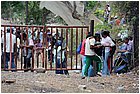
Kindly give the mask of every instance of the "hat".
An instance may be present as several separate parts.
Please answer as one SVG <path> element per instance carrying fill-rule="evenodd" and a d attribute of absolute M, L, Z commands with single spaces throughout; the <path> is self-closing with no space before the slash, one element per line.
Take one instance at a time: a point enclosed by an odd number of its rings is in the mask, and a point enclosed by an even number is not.
<path fill-rule="evenodd" d="M 29 46 L 34 46 L 34 43 L 32 39 L 29 39 Z"/>

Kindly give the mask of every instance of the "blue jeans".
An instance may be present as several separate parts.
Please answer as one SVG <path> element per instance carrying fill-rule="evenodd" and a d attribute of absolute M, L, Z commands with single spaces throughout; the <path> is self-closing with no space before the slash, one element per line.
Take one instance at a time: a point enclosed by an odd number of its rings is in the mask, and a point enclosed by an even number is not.
<path fill-rule="evenodd" d="M 8 63 L 10 60 L 10 53 L 7 53 L 6 51 L 6 61 L 5 68 L 8 69 Z M 12 53 L 11 62 L 11 67 L 12 69 L 16 68 L 16 66 L 14 62 L 14 53 Z"/>
<path fill-rule="evenodd" d="M 132 62 L 131 61 L 131 57 L 132 53 L 130 52 L 125 52 L 123 53 L 118 53 L 118 56 L 122 57 L 125 61 L 126 63 L 127 61 L 127 65 L 129 69 L 133 66 Z"/>
<path fill-rule="evenodd" d="M 58 74 L 62 74 L 69 75 L 68 70 L 56 70 L 55 73 Z M 57 62 L 56 67 L 59 68 L 60 68 L 60 60 L 61 59 L 57 58 Z M 62 63 L 62 68 L 66 68 L 67 66 L 66 67 L 66 62 L 64 58 L 64 61 Z"/>
<path fill-rule="evenodd" d="M 102 76 L 110 75 L 110 71 L 109 71 L 107 63 L 110 52 L 105 52 L 105 54 L 103 56 L 103 63 Z"/>
<path fill-rule="evenodd" d="M 84 76 L 84 73 L 85 67 L 84 67 L 86 63 L 86 56 L 82 55 L 81 54 L 82 62 L 82 74 L 80 75 Z"/>
<path fill-rule="evenodd" d="M 24 64 L 24 68 L 27 69 L 25 68 L 30 68 L 31 66 L 30 60 L 32 57 L 32 53 L 29 52 L 27 55 L 27 57 L 24 57 L 24 61 L 25 59 Z"/>
<path fill-rule="evenodd" d="M 82 65 L 86 64 L 86 56 L 82 55 L 81 54 L 82 61 Z"/>

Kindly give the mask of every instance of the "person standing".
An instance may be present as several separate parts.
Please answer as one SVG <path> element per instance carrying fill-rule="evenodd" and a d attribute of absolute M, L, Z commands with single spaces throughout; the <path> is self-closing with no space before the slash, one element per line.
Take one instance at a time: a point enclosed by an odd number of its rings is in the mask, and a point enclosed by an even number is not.
<path fill-rule="evenodd" d="M 101 60 L 102 55 L 102 51 L 103 47 L 101 45 L 101 38 L 99 33 L 95 33 L 95 37 L 94 35 L 95 41 L 95 46 L 99 46 L 99 47 L 94 49 L 94 50 L 96 54 L 96 63 L 97 71 L 96 69 L 97 74 L 101 76 L 102 62 L 102 58 Z"/>
<path fill-rule="evenodd" d="M 109 71 L 107 63 L 109 55 L 110 55 L 110 47 L 108 46 L 114 46 L 115 45 L 111 38 L 108 36 L 108 32 L 107 31 L 103 31 L 102 34 L 102 38 L 101 43 L 104 47 L 103 58 L 103 63 L 102 76 L 104 76 L 109 75 L 110 77 L 110 71 Z"/>
<path fill-rule="evenodd" d="M 10 60 L 10 51 L 12 55 L 11 56 L 11 65 L 12 71 L 15 71 L 16 66 L 14 60 L 14 52 L 16 52 L 16 46 L 17 48 L 16 43 L 16 37 L 13 33 L 14 30 L 12 28 L 12 34 L 10 34 L 10 28 L 7 29 L 6 38 L 6 57 L 5 70 L 9 69 L 8 68 L 8 63 Z M 3 48 L 4 40 L 4 36 L 2 36 L 2 41 L 1 39 L 2 46 Z M 10 46 L 10 44 L 11 44 L 11 45 Z"/>
<path fill-rule="evenodd" d="M 104 11 L 105 11 L 105 17 L 104 15 L 105 21 L 106 22 L 108 23 L 109 22 L 111 9 L 109 4 L 107 4 Z"/>
<path fill-rule="evenodd" d="M 86 63 L 84 74 L 84 79 L 86 75 L 87 78 L 88 74 L 88 70 L 91 64 L 93 67 L 93 60 L 97 61 L 96 60 L 95 55 L 97 54 L 94 52 L 94 48 L 97 48 L 93 45 L 95 44 L 95 39 L 94 39 L 92 34 L 88 34 L 86 41 L 85 49 Z M 94 70 L 95 72 L 95 69 Z"/>
<path fill-rule="evenodd" d="M 67 57 L 66 56 L 67 51 L 66 48 L 67 48 L 66 43 L 63 37 L 59 36 L 58 35 L 58 39 L 55 44 L 55 46 L 54 50 L 55 48 L 54 53 L 54 60 L 56 63 L 56 68 L 62 68 L 60 67 L 65 68 L 67 67 L 66 60 Z M 54 72 L 57 74 L 64 74 L 68 77 L 69 77 L 69 73 L 68 70 L 63 70 L 59 69 L 61 70 L 58 69 Z"/>
<path fill-rule="evenodd" d="M 122 19 L 121 17 L 120 25 L 122 25 L 126 24 L 125 16 L 126 15 L 122 14 Z"/>

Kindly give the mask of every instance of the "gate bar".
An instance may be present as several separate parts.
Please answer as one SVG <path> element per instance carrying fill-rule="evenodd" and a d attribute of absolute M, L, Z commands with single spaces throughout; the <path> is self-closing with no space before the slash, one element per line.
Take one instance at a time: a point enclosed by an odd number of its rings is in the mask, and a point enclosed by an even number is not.
<path fill-rule="evenodd" d="M 71 70 L 72 68 L 72 56 L 73 52 L 72 54 L 73 48 L 73 28 L 71 28 Z"/>
<path fill-rule="evenodd" d="M 44 27 L 44 25 L 38 25 L 40 26 L 36 25 L 1 25 L 1 27 L 32 27 L 32 26 L 40 28 L 40 27 Z M 89 26 L 45 26 L 48 28 L 89 28 Z"/>
<path fill-rule="evenodd" d="M 83 40 L 83 27 L 81 30 L 81 43 Z M 82 58 L 81 61 L 81 70 L 83 65 L 82 64 Z"/>
<path fill-rule="evenodd" d="M 17 68 L 17 46 L 16 48 L 16 54 L 15 58 L 16 70 Z M 17 26 L 16 28 L 16 46 L 17 44 Z"/>
<path fill-rule="evenodd" d="M 11 53 L 12 49 L 12 27 L 10 27 L 10 66 L 11 64 L 10 69 L 12 68 L 12 51 Z"/>
<path fill-rule="evenodd" d="M 34 46 L 31 50 L 32 50 L 32 71 L 34 68 L 34 48 L 33 50 Z M 34 28 L 34 26 L 32 26 L 32 31 L 31 29 L 32 33 L 31 31 L 32 36 L 32 40 L 33 40 Z"/>
<path fill-rule="evenodd" d="M 6 27 L 4 27 L 4 45 L 3 43 L 4 47 L 4 69 L 6 69 L 5 64 L 6 66 Z"/>
<path fill-rule="evenodd" d="M 53 28 L 51 28 L 51 56 L 50 57 L 51 59 L 50 66 L 52 70 L 52 60 L 53 62 L 52 55 L 52 45 L 53 41 L 52 40 L 52 36 Z"/>
<path fill-rule="evenodd" d="M 57 63 L 58 65 L 57 56 L 57 48 L 59 47 L 56 47 L 56 55 L 55 59 L 56 63 L 55 61 L 56 65 L 56 71 L 57 69 Z M 56 27 L 56 40 L 58 40 L 58 29 Z"/>
<path fill-rule="evenodd" d="M 78 28 L 76 28 L 76 47 L 77 49 L 78 41 Z M 77 68 L 77 51 L 76 53 L 76 70 Z"/>
<path fill-rule="evenodd" d="M 67 61 L 68 55 L 67 56 L 68 53 L 67 52 L 68 48 L 67 50 L 68 46 L 68 28 L 66 28 L 66 70 L 67 68 L 67 63 L 68 59 Z"/>
<path fill-rule="evenodd" d="M 62 65 L 62 55 L 63 47 L 62 49 L 63 42 L 63 38 L 62 40 L 63 36 L 63 28 L 61 28 L 61 38 L 60 36 L 61 40 L 61 51 L 60 49 L 61 53 L 61 62 L 60 60 L 61 64 L 61 70 L 63 66 Z"/>

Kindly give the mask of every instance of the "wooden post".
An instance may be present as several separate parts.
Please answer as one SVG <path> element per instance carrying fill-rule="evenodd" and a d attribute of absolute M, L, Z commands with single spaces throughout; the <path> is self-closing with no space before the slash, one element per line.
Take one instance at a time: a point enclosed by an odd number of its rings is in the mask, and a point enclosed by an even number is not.
<path fill-rule="evenodd" d="M 93 36 L 94 32 L 94 20 L 91 20 L 90 27 L 90 32 Z"/>

